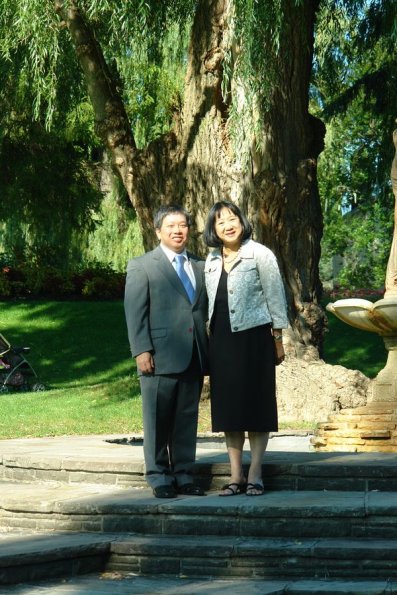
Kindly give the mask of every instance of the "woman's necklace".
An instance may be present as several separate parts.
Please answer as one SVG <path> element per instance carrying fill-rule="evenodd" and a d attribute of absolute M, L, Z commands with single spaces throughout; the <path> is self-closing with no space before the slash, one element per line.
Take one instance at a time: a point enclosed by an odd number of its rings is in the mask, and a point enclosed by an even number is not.
<path fill-rule="evenodd" d="M 241 251 L 241 246 L 237 252 L 236 252 L 234 256 L 230 257 L 231 255 L 232 254 L 225 255 L 224 250 L 222 250 L 222 252 L 223 262 L 226 264 L 230 264 L 236 260 L 239 256 Z"/>

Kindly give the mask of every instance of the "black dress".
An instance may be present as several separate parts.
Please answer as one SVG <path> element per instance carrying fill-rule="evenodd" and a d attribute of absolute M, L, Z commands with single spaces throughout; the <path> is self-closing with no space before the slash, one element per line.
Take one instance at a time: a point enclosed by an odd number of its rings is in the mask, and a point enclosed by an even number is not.
<path fill-rule="evenodd" d="M 217 432 L 247 431 L 258 432 L 278 431 L 277 408 L 275 389 L 275 359 L 274 344 L 270 324 L 260 326 L 237 332 L 231 332 L 227 298 L 227 274 L 223 269 L 217 292 L 212 320 L 209 346 L 210 366 L 212 431 Z"/>

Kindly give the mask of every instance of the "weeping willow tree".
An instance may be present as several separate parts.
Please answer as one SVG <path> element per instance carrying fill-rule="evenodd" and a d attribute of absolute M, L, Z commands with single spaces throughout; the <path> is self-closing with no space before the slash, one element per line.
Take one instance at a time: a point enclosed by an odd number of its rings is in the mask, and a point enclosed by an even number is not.
<path fill-rule="evenodd" d="M 161 203 L 178 202 L 186 206 L 194 215 L 195 229 L 192 235 L 192 248 L 204 254 L 201 237 L 205 216 L 214 201 L 228 196 L 247 212 L 254 226 L 256 239 L 268 245 L 277 255 L 285 281 L 290 315 L 290 352 L 302 357 L 317 357 L 322 345 L 325 318 L 319 303 L 321 289 L 318 268 L 322 220 L 316 177 L 317 158 L 323 147 L 324 126 L 308 112 L 315 18 L 321 0 L 171 0 L 167 2 L 133 0 L 127 5 L 111 0 L 0 0 L 0 48 L 3 64 L 18 58 L 34 92 L 34 108 L 37 116 L 45 114 L 50 126 L 63 81 L 72 56 L 80 67 L 81 81 L 85 84 L 93 109 L 96 133 L 107 151 L 114 170 L 120 178 L 140 223 L 146 249 L 153 247 L 156 241 L 152 228 L 152 213 Z M 141 147 L 137 122 L 131 122 L 126 84 L 126 58 L 143 51 L 154 60 L 161 49 L 165 34 L 177 22 L 182 34 L 189 26 L 189 42 L 186 50 L 184 92 L 174 107 L 171 128 L 146 145 Z"/>

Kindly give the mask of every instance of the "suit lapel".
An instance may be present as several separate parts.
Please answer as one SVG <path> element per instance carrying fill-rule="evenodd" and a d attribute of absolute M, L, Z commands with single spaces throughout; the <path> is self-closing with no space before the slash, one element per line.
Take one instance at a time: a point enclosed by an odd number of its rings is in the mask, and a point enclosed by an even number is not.
<path fill-rule="evenodd" d="M 165 276 L 168 281 L 173 287 L 177 291 L 188 301 L 189 300 L 183 285 L 176 272 L 173 266 L 161 248 L 159 246 L 153 250 L 153 257 L 156 266 L 160 273 Z"/>
<path fill-rule="evenodd" d="M 172 286 L 190 303 L 182 282 L 179 278 L 173 266 L 159 245 L 158 247 L 154 249 L 152 253 L 155 264 L 160 272 L 164 275 Z M 197 261 L 192 256 L 188 251 L 188 256 L 194 273 L 196 284 L 195 303 L 202 289 L 203 281 L 202 269 Z"/>

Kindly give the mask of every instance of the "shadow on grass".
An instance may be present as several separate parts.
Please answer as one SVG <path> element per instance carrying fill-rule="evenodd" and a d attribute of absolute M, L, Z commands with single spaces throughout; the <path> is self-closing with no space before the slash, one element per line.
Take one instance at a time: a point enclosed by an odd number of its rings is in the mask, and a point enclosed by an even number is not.
<path fill-rule="evenodd" d="M 32 349 L 27 357 L 42 381 L 54 388 L 80 387 L 99 384 L 104 382 L 111 383 L 136 372 L 135 364 L 130 354 L 122 301 L 91 302 L 81 301 L 36 301 L 0 302 L 0 331 L 13 346 L 27 345 Z"/>
<path fill-rule="evenodd" d="M 382 339 L 379 335 L 352 327 L 338 319 L 335 315 L 328 314 L 328 331 L 325 338 L 323 359 L 328 363 L 334 365 L 341 365 L 350 369 L 357 369 L 364 373 L 367 377 L 374 378 L 385 365 L 387 360 L 387 352 Z"/>

